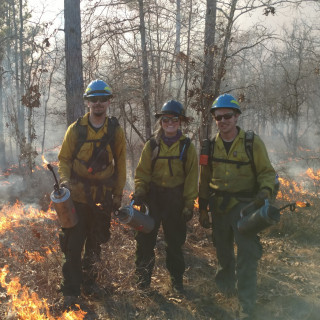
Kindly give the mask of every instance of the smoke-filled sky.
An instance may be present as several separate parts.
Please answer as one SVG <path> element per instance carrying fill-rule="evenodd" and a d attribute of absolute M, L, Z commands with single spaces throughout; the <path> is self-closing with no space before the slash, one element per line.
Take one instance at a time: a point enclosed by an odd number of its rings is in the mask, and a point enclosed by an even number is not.
<path fill-rule="evenodd" d="M 246 14 L 240 17 L 238 23 L 245 28 L 249 28 L 253 23 L 258 22 L 267 27 L 276 30 L 280 30 L 284 25 L 291 26 L 294 19 L 301 18 L 307 23 L 319 23 L 317 18 L 319 10 L 319 5 L 306 1 L 305 3 L 297 8 L 295 4 L 291 4 L 290 6 L 282 7 L 277 6 L 275 15 L 270 14 L 267 16 L 263 14 L 263 8 L 258 9 L 253 13 Z M 63 23 L 63 16 L 64 0 L 29 0 L 28 3 L 29 8 L 32 9 L 34 18 L 37 19 L 40 15 L 42 21 L 50 21 L 55 20 L 55 24 L 62 25 Z M 86 2 L 82 1 L 82 5 Z"/>

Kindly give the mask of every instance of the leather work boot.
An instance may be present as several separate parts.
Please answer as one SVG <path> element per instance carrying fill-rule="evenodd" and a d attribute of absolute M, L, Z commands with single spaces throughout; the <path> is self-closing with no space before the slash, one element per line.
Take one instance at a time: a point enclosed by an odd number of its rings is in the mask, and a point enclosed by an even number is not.
<path fill-rule="evenodd" d="M 95 283 L 93 284 L 83 286 L 83 288 L 82 290 L 84 295 L 89 296 L 95 299 L 102 299 L 107 294 L 106 290 Z"/>
<path fill-rule="evenodd" d="M 171 282 L 172 288 L 173 291 L 180 294 L 184 294 L 185 293 L 183 283 L 182 277 L 181 279 L 172 278 Z"/>
<path fill-rule="evenodd" d="M 80 304 L 79 297 L 77 296 L 64 296 L 63 299 L 62 308 L 65 309 L 74 308 L 76 304 Z"/>

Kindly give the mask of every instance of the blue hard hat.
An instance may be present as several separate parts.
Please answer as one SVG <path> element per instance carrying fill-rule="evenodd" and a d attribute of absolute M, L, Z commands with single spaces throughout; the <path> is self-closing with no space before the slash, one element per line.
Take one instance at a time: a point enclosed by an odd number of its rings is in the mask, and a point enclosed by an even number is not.
<path fill-rule="evenodd" d="M 84 95 L 83 95 L 85 100 L 86 99 L 90 97 L 99 96 L 112 96 L 112 90 L 107 83 L 101 80 L 93 80 L 88 86 L 85 91 Z"/>
<path fill-rule="evenodd" d="M 160 113 L 155 114 L 155 117 L 158 118 L 163 115 L 166 114 L 170 114 L 186 118 L 185 111 L 182 104 L 179 102 L 175 100 L 168 100 L 162 107 Z"/>
<path fill-rule="evenodd" d="M 221 95 L 214 101 L 210 110 L 211 114 L 212 113 L 217 109 L 222 108 L 230 108 L 234 109 L 239 113 L 241 113 L 240 106 L 238 102 L 232 95 L 228 94 L 225 94 Z"/>

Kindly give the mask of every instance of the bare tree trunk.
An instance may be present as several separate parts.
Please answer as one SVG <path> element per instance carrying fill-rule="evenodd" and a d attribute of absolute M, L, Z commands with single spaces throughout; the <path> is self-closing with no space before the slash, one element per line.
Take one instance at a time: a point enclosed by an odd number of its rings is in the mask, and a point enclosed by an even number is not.
<path fill-rule="evenodd" d="M 47 92 L 47 97 L 43 96 L 44 117 L 43 120 L 43 137 L 41 147 L 41 154 L 45 153 L 44 152 L 45 143 L 46 137 L 46 129 L 48 105 L 49 97 L 50 99 L 52 81 L 54 70 L 54 68 L 53 68 L 50 74 L 48 83 Z"/>
<path fill-rule="evenodd" d="M 219 94 L 219 93 L 221 82 L 225 72 L 225 67 L 227 55 L 228 47 L 230 42 L 231 34 L 232 29 L 234 21 L 234 17 L 236 6 L 238 0 L 232 0 L 231 4 L 230 13 L 228 17 L 228 21 L 225 33 L 224 43 L 223 44 L 221 56 L 216 79 L 215 94 L 215 96 Z"/>
<path fill-rule="evenodd" d="M 6 153 L 4 135 L 4 128 L 3 121 L 4 117 L 3 98 L 2 100 L 3 94 L 3 89 L 2 91 L 3 86 L 2 82 L 3 68 L 0 66 L 0 168 L 3 168 L 6 164 Z M 0 59 L 0 65 L 2 61 Z"/>
<path fill-rule="evenodd" d="M 176 3 L 176 31 L 175 52 L 176 65 L 175 80 L 175 89 L 177 90 L 176 97 L 179 101 L 180 99 L 181 85 L 181 69 L 180 71 L 181 65 L 179 57 L 179 54 L 181 50 L 181 0 L 177 0 Z"/>
<path fill-rule="evenodd" d="M 23 7 L 22 0 L 19 0 L 19 18 L 20 22 L 19 37 L 19 50 L 20 78 L 20 95 L 18 98 L 20 101 L 24 93 L 24 64 L 23 59 L 24 55 L 23 48 L 23 32 L 24 24 L 23 11 Z M 21 110 L 21 122 L 22 120 L 20 127 L 24 129 L 22 131 L 21 129 L 21 133 L 24 137 L 25 135 L 25 126 L 24 121 L 25 111 L 24 107 L 21 102 L 20 106 Z M 30 122 L 31 116 L 31 108 L 29 108 L 28 113 L 28 139 L 30 143 L 31 135 L 31 126 Z"/>
<path fill-rule="evenodd" d="M 17 118 L 17 142 L 19 146 L 19 142 L 24 135 L 25 131 L 24 118 L 24 110 L 20 102 L 22 95 L 21 81 L 19 81 L 19 63 L 18 42 L 18 28 L 16 18 L 16 8 L 14 3 L 12 4 L 13 16 L 13 21 L 15 38 L 14 43 L 14 48 L 15 70 L 15 74 L 16 96 Z"/>
<path fill-rule="evenodd" d="M 216 16 L 216 0 L 207 0 L 206 20 L 205 25 L 204 53 L 204 68 L 203 73 L 202 96 L 202 107 L 200 133 L 200 139 L 203 139 L 208 136 L 211 129 L 212 119 L 210 115 L 210 105 L 213 101 L 214 96 L 213 91 L 214 83 L 213 79 L 214 73 L 214 48 L 215 38 Z"/>
<path fill-rule="evenodd" d="M 65 46 L 66 68 L 65 80 L 67 111 L 67 123 L 68 125 L 75 121 L 76 119 L 84 114 L 83 89 L 83 75 L 81 37 L 81 25 L 80 4 L 80 0 L 64 0 L 65 36 Z"/>
<path fill-rule="evenodd" d="M 187 57 L 186 61 L 185 78 L 184 80 L 185 84 L 184 101 L 184 105 L 186 109 L 188 102 L 188 78 L 189 74 L 190 56 L 190 42 L 191 28 L 192 16 L 193 8 L 193 4 L 192 0 L 190 0 L 189 12 L 188 25 L 187 45 Z"/>
<path fill-rule="evenodd" d="M 142 58 L 142 66 L 143 70 L 142 77 L 142 81 L 143 105 L 145 117 L 145 135 L 148 139 L 151 135 L 151 121 L 149 101 L 150 84 L 149 79 L 149 73 L 147 56 L 146 41 L 146 35 L 145 28 L 144 15 L 143 0 L 139 0 L 139 5 L 140 27 L 141 42 Z"/>

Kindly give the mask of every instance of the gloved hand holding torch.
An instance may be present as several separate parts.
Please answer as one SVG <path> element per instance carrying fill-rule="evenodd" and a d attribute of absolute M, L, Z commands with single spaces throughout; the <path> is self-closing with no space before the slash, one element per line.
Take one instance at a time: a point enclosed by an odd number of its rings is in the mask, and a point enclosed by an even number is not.
<path fill-rule="evenodd" d="M 132 201 L 133 199 L 134 201 L 134 205 L 140 206 L 144 204 L 145 200 L 145 194 L 141 192 L 137 191 L 131 196 Z"/>
<path fill-rule="evenodd" d="M 270 199 L 271 193 L 271 191 L 270 190 L 266 188 L 262 188 L 257 194 L 255 200 L 254 199 L 254 204 L 257 209 L 263 206 L 265 202 L 266 199 Z"/>

